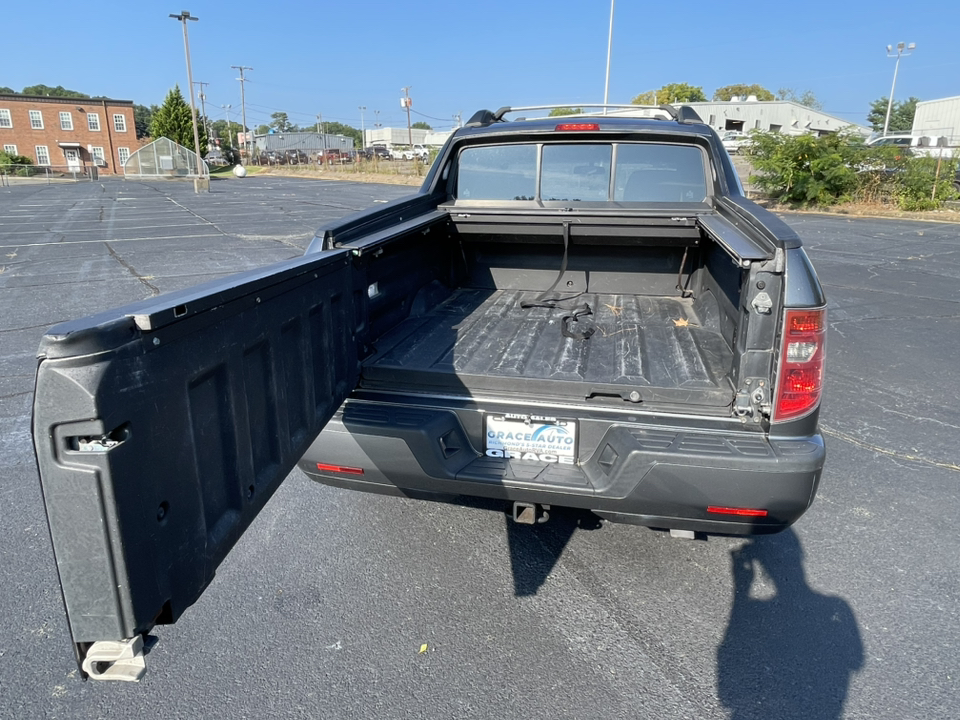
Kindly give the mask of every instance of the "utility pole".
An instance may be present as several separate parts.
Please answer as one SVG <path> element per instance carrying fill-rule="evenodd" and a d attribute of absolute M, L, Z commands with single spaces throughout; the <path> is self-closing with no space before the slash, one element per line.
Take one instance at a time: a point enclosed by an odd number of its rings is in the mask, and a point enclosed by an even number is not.
<path fill-rule="evenodd" d="M 412 133 L 410 110 L 412 104 L 412 100 L 409 95 L 409 91 L 412 86 L 408 86 L 401 89 L 405 93 L 405 97 L 401 99 L 401 104 L 406 109 L 408 124 L 408 140 L 411 151 L 413 150 Z"/>
<path fill-rule="evenodd" d="M 364 111 L 366 111 L 366 106 L 358 106 L 361 114 L 361 131 L 362 143 L 363 147 L 361 149 L 365 148 L 367 145 L 365 133 L 364 118 Z"/>
<path fill-rule="evenodd" d="M 197 161 L 197 173 L 200 178 L 204 178 L 203 163 L 200 151 L 200 147 L 195 104 L 190 57 L 187 24 L 187 20 L 198 21 L 198 18 L 193 16 L 187 11 L 183 11 L 179 14 L 171 14 L 168 16 L 182 22 L 188 80 L 190 95 L 192 116 L 193 132 L 195 144 L 195 150 Z M 199 184 L 195 183 L 195 192 L 201 192 L 203 187 Z M 207 185 L 205 190 L 209 190 L 209 185 Z"/>
<path fill-rule="evenodd" d="M 325 130 L 322 119 L 322 113 L 318 113 L 317 115 L 318 129 L 319 133 L 320 132 L 321 150 L 324 164 L 326 163 L 325 153 L 326 149 Z"/>
<path fill-rule="evenodd" d="M 238 69 L 240 73 L 240 78 L 237 78 L 241 85 L 242 122 L 244 129 L 244 153 L 241 159 L 242 164 L 247 157 L 246 162 L 249 162 L 249 151 L 248 147 L 249 135 L 249 127 L 248 129 L 245 113 L 245 98 L 244 89 L 245 83 L 244 70 L 253 70 L 253 67 L 243 66 L 231 66 L 232 69 Z"/>
<path fill-rule="evenodd" d="M 203 91 L 203 86 L 210 84 L 208 83 L 200 81 L 195 81 L 194 84 L 200 86 L 199 97 L 201 101 L 201 114 L 203 119 L 205 131 L 209 144 L 210 134 L 210 129 L 205 111 L 205 100 L 206 96 Z"/>

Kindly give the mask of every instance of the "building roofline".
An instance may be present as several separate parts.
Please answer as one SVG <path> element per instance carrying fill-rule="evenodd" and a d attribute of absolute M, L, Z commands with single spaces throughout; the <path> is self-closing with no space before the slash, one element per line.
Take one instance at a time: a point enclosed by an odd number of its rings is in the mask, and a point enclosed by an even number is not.
<path fill-rule="evenodd" d="M 934 99 L 925 101 L 918 101 L 917 105 L 934 103 L 948 101 L 960 100 L 960 95 L 956 96 L 952 96 L 943 98 Z"/>
<path fill-rule="evenodd" d="M 77 103 L 88 102 L 94 102 L 100 104 L 104 103 L 116 105 L 128 105 L 133 106 L 134 102 L 130 100 L 121 100 L 103 97 L 92 97 L 86 98 L 57 96 L 35 95 L 9 94 L 0 94 L 0 101 L 16 100 L 25 101 L 50 102 L 73 102 Z"/>

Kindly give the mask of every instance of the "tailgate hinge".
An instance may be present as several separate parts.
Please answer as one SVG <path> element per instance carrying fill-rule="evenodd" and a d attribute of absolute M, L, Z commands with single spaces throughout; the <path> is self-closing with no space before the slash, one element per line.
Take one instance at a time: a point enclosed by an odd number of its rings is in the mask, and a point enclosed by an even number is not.
<path fill-rule="evenodd" d="M 146 672 L 144 653 L 144 642 L 141 634 L 134 637 L 119 641 L 96 641 L 89 647 L 81 666 L 83 671 L 91 680 L 110 680 L 134 682 L 139 681 Z"/>
<path fill-rule="evenodd" d="M 734 402 L 734 412 L 745 424 L 751 417 L 754 423 L 759 423 L 762 417 L 770 417 L 772 412 L 772 403 L 767 381 L 760 378 L 747 378 L 737 393 Z"/>

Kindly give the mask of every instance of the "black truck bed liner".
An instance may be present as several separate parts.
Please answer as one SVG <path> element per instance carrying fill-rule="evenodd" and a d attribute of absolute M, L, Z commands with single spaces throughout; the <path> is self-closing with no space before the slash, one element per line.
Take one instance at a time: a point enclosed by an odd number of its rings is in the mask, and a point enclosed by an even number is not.
<path fill-rule="evenodd" d="M 516 393 L 583 398 L 599 395 L 616 395 L 626 398 L 635 390 L 643 401 L 672 402 L 717 407 L 730 405 L 734 394 L 729 376 L 734 356 L 719 332 L 703 327 L 689 298 L 587 293 L 563 304 L 568 307 L 587 302 L 594 313 L 587 320 L 597 327 L 589 340 L 568 339 L 561 332 L 562 318 L 571 311 L 541 307 L 521 308 L 521 302 L 535 301 L 537 292 L 462 288 L 426 314 L 405 321 L 377 341 L 375 351 L 363 364 L 361 384 L 365 387 L 432 389 L 451 391 L 489 390 L 502 394 Z"/>

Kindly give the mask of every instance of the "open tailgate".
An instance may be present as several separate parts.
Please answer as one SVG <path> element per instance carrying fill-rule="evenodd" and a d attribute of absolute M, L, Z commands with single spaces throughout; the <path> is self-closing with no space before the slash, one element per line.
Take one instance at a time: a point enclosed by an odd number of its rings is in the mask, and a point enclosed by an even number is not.
<path fill-rule="evenodd" d="M 52 328 L 41 342 L 32 429 L 46 510 L 70 629 L 83 671 L 93 677 L 136 679 L 142 674 L 141 636 L 158 623 L 172 623 L 204 592 L 218 566 L 356 383 L 360 369 L 355 339 L 359 322 L 349 251 L 341 250 L 294 259 Z"/>

